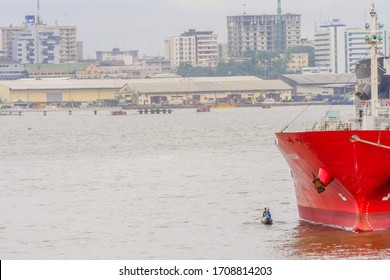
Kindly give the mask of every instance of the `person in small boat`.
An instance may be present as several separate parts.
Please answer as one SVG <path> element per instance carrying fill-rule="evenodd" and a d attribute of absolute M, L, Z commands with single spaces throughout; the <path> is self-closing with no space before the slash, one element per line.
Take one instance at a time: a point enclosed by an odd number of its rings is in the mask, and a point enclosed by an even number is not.
<path fill-rule="evenodd" d="M 261 216 L 265 217 L 267 212 L 267 208 L 264 208 L 263 215 Z"/>
<path fill-rule="evenodd" d="M 263 217 L 267 218 L 265 219 L 270 219 L 271 218 L 271 214 L 269 208 L 267 209 L 268 208 L 264 208 L 263 215 Z"/>
<path fill-rule="evenodd" d="M 268 218 L 268 220 L 271 219 L 271 214 L 269 208 L 266 210 L 265 216 L 267 220 Z"/>

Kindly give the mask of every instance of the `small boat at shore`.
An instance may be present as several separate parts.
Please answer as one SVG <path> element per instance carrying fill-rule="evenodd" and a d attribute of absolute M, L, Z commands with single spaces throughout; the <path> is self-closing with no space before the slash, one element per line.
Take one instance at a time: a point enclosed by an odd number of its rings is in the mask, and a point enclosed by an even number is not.
<path fill-rule="evenodd" d="M 197 108 L 196 112 L 210 112 L 210 107 L 203 107 L 201 108 Z"/>
<path fill-rule="evenodd" d="M 264 109 L 270 109 L 271 108 L 271 104 L 263 104 L 260 106 Z"/>
<path fill-rule="evenodd" d="M 112 111 L 111 114 L 115 116 L 122 115 L 127 115 L 127 112 L 125 111 L 120 110 L 116 111 Z"/>
<path fill-rule="evenodd" d="M 272 105 L 275 104 L 275 100 L 272 98 L 266 98 L 262 103 L 261 101 L 261 106 L 263 109 L 267 109 L 271 108 Z"/>

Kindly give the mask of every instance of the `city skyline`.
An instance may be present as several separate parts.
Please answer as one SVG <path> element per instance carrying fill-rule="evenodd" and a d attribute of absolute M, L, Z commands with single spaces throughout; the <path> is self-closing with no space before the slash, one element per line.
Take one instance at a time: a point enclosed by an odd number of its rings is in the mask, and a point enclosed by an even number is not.
<path fill-rule="evenodd" d="M 84 43 L 84 58 L 95 58 L 96 51 L 117 48 L 125 50 L 139 50 L 141 55 L 164 56 L 164 38 L 176 36 L 190 29 L 214 31 L 218 36 L 220 43 L 226 43 L 226 17 L 232 15 L 249 14 L 276 14 L 277 0 L 215 0 L 211 1 L 201 0 L 194 1 L 168 0 L 164 1 L 150 0 L 113 0 L 109 1 L 95 0 L 70 0 L 66 1 L 52 0 L 40 0 L 40 15 L 44 23 L 53 26 L 56 22 L 60 25 L 75 25 L 77 29 L 77 39 Z M 312 39 L 316 27 L 329 22 L 333 19 L 338 19 L 349 27 L 355 27 L 362 28 L 369 20 L 367 15 L 372 1 L 360 0 L 337 1 L 333 0 L 314 4 L 309 0 L 282 0 L 282 13 L 294 13 L 302 15 L 302 35 Z M 37 0 L 3 0 L 0 21 L 0 26 L 18 26 L 22 24 L 25 15 L 37 15 Z M 385 28 L 390 26 L 390 19 L 385 18 L 385 11 L 390 10 L 390 4 L 387 0 L 375 1 L 380 23 L 385 24 Z"/>

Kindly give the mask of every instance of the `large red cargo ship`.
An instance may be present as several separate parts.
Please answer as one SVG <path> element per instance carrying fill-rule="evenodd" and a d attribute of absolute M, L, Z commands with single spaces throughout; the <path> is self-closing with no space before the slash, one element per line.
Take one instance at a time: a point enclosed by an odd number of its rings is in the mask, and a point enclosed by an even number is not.
<path fill-rule="evenodd" d="M 388 86 L 385 92 L 380 92 L 380 84 L 377 79 L 383 77 L 384 71 L 378 73 L 378 64 L 377 45 L 381 40 L 378 31 L 377 15 L 373 4 L 370 12 L 371 18 L 371 33 L 366 39 L 371 48 L 370 67 L 361 67 L 362 73 L 370 68 L 368 80 L 357 77 L 361 89 L 367 88 L 362 83 L 370 84 L 369 90 L 357 92 L 356 96 L 354 117 L 347 122 L 340 120 L 335 112 L 329 112 L 328 116 L 320 123 L 316 124 L 311 131 L 301 132 L 284 132 L 276 133 L 278 147 L 289 165 L 294 184 L 300 218 L 306 221 L 348 229 L 358 232 L 386 229 L 390 229 L 390 114 L 390 108 L 388 102 L 380 97 L 388 97 Z"/>

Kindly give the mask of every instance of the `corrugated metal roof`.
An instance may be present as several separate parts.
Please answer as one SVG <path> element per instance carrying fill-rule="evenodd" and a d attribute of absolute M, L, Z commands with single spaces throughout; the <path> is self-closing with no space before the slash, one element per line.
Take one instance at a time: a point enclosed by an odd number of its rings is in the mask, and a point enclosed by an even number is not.
<path fill-rule="evenodd" d="M 44 79 L 40 80 L 32 79 L 23 79 L 19 80 L 0 81 L 0 85 L 5 86 L 12 90 L 24 90 L 55 89 L 73 89 L 96 88 L 119 88 L 123 86 L 126 82 L 125 80 L 85 80 L 63 79 Z"/>
<path fill-rule="evenodd" d="M 321 84 L 319 85 L 326 84 L 355 84 L 357 80 L 356 79 L 356 75 L 352 73 L 345 73 L 343 74 L 296 74 L 282 75 L 282 77 L 284 77 L 298 84 L 305 85 L 312 84 L 316 85 Z"/>
<path fill-rule="evenodd" d="M 78 80 L 76 79 L 44 79 L 40 80 L 32 79 L 26 79 L 7 81 L 0 81 L 0 85 L 5 86 L 12 90 L 20 90 L 61 89 L 96 89 L 100 88 L 105 89 L 119 89 L 127 84 L 131 89 L 142 92 L 184 92 L 188 91 L 195 92 L 209 91 L 214 89 L 216 91 L 234 91 L 257 90 L 288 90 L 293 89 L 281 80 L 262 80 L 256 77 L 250 76 L 236 76 L 234 77 L 216 77 L 186 78 L 147 79 L 93 79 Z"/>
<path fill-rule="evenodd" d="M 285 83 L 279 80 L 240 80 L 231 81 L 227 80 L 221 81 L 200 81 L 188 79 L 173 82 L 157 83 L 127 83 L 128 87 L 132 90 L 144 93 L 173 92 L 199 92 L 222 91 L 245 91 L 268 90 L 291 90 L 292 88 Z"/>
<path fill-rule="evenodd" d="M 52 64 L 26 64 L 25 66 L 28 72 L 32 72 L 36 73 L 43 72 L 72 72 L 85 69 L 93 63 L 84 62 L 80 62 L 82 63 L 72 63 Z"/>

